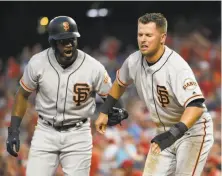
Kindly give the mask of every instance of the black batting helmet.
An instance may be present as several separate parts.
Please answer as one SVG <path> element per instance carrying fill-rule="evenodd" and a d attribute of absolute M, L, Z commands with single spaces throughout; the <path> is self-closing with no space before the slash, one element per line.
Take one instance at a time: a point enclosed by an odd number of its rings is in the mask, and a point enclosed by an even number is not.
<path fill-rule="evenodd" d="M 48 27 L 49 38 L 49 42 L 51 42 L 53 40 L 58 40 L 72 38 L 76 37 L 80 37 L 80 34 L 79 34 L 76 22 L 70 17 L 66 16 L 58 16 L 51 20 Z"/>

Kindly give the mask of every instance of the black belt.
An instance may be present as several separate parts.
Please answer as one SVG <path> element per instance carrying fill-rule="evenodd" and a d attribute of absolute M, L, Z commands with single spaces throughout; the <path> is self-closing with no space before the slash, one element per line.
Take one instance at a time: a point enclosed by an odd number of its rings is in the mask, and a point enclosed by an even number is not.
<path fill-rule="evenodd" d="M 40 115 L 39 114 L 39 118 L 45 121 L 48 125 L 52 127 L 58 131 L 64 131 L 69 129 L 70 128 L 78 127 L 85 123 L 87 120 L 87 118 L 80 120 L 80 121 L 73 124 L 61 126 L 55 126 L 50 122 L 46 120 Z"/>

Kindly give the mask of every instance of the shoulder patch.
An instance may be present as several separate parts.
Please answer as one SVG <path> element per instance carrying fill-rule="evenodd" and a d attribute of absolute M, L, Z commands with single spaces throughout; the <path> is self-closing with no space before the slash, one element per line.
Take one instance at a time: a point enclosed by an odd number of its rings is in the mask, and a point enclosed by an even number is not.
<path fill-rule="evenodd" d="M 107 72 L 105 72 L 104 76 L 104 80 L 103 81 L 105 84 L 108 83 L 109 79 L 110 79 Z"/>
<path fill-rule="evenodd" d="M 185 90 L 191 90 L 195 89 L 197 85 L 196 81 L 192 80 L 194 79 L 188 78 L 184 81 L 183 88 Z"/>

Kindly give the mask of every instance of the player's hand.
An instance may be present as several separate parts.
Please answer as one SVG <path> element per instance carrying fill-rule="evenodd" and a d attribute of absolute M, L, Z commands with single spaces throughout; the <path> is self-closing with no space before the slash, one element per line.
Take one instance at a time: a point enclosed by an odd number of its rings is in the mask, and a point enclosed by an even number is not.
<path fill-rule="evenodd" d="M 159 134 L 152 139 L 151 142 L 152 143 L 158 144 L 158 145 L 161 150 L 161 151 L 167 148 L 168 147 L 170 147 L 174 142 L 182 137 L 188 129 L 188 128 L 183 122 L 179 122 L 177 123 L 171 127 L 168 131 L 162 132 L 164 133 Z"/>
<path fill-rule="evenodd" d="M 156 146 L 158 143 L 158 145 L 161 150 L 161 151 L 167 148 L 168 147 L 170 147 L 176 140 L 176 138 L 168 131 L 167 130 L 166 132 L 159 134 L 152 139 L 151 142 L 153 144 L 157 144 L 153 146 Z M 156 147 L 153 148 L 155 148 L 154 150 L 156 151 Z"/>
<path fill-rule="evenodd" d="M 159 145 L 154 142 L 151 144 L 151 152 L 154 154 L 159 154 L 161 151 L 160 147 L 159 146 Z"/>
<path fill-rule="evenodd" d="M 103 113 L 100 113 L 99 116 L 95 122 L 96 129 L 99 133 L 104 134 L 105 133 L 108 121 L 108 115 Z"/>
<path fill-rule="evenodd" d="M 17 129 L 12 129 L 10 126 L 8 129 L 8 137 L 6 142 L 6 146 L 8 153 L 15 157 L 19 156 L 18 155 L 17 151 L 18 153 L 20 146 L 19 134 L 19 130 Z"/>

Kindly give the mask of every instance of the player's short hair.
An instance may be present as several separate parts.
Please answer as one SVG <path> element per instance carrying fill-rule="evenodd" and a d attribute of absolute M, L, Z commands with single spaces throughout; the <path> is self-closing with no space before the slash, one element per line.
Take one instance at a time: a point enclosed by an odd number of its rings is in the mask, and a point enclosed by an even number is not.
<path fill-rule="evenodd" d="M 167 21 L 163 14 L 159 13 L 146 13 L 146 14 L 140 17 L 139 16 L 138 22 L 143 23 L 141 24 L 146 24 L 152 22 L 154 22 L 156 24 L 157 28 L 160 28 L 162 32 L 166 33 L 167 31 Z"/>

